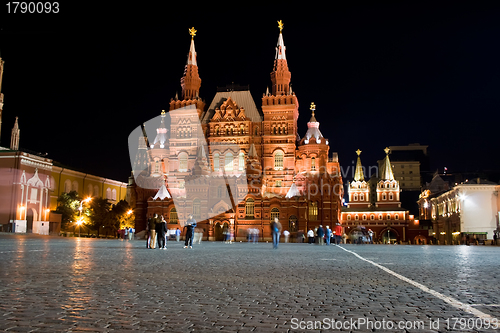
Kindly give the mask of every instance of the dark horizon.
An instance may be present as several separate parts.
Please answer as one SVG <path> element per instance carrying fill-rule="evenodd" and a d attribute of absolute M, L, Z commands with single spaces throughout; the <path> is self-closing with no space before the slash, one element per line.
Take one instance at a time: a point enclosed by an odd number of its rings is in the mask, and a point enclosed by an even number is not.
<path fill-rule="evenodd" d="M 500 34 L 499 6 L 492 4 L 470 4 L 466 6 L 442 3 L 431 7 L 404 4 L 336 5 L 327 13 L 322 7 L 283 12 L 277 8 L 264 14 L 259 10 L 250 10 L 244 14 L 227 10 L 180 15 L 175 8 L 165 11 L 153 8 L 136 11 L 122 6 L 116 13 L 109 7 L 96 12 L 73 5 L 58 14 L 6 14 L 4 7 L 0 27 L 0 54 L 5 63 L 2 91 L 5 96 L 0 145 L 8 147 L 15 116 L 19 117 L 20 147 L 45 153 L 55 161 L 96 175 L 126 182 L 131 170 L 126 139 L 134 128 L 161 113 L 179 90 L 190 41 L 188 30 L 193 25 L 198 31 L 195 41 L 201 82 L 200 97 L 210 103 L 218 87 L 234 84 L 249 85 L 256 104 L 260 109 L 260 98 L 269 85 L 278 34 L 277 20 L 283 20 L 287 60 L 292 74 L 292 88 L 300 102 L 299 135 L 304 136 L 310 115 L 309 104 L 314 101 L 321 132 L 330 142 L 330 153 L 338 152 L 341 166 L 345 168 L 356 160 L 355 150 L 361 149 L 363 164 L 368 167 L 384 157 L 384 147 L 417 143 L 429 146 L 431 171 L 447 167 L 449 173 L 499 170 L 500 157 L 490 149 L 498 142 L 497 133 L 500 79 L 499 46 L 494 42 Z"/>

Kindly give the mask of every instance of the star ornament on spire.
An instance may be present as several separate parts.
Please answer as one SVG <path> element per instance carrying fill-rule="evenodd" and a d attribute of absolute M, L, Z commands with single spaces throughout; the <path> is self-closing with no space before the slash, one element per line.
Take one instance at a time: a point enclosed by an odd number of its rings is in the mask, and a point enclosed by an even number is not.
<path fill-rule="evenodd" d="M 196 35 L 197 29 L 196 31 L 194 27 L 193 27 L 189 29 L 189 33 L 191 36 L 193 40 L 195 35 Z"/>
<path fill-rule="evenodd" d="M 389 154 L 390 150 L 390 148 L 386 147 L 384 150 L 387 156 Z"/>
<path fill-rule="evenodd" d="M 359 149 L 356 151 L 356 153 L 359 157 L 362 151 Z"/>
<path fill-rule="evenodd" d="M 283 29 L 283 25 L 284 27 L 282 20 L 278 20 L 280 21 L 277 21 L 279 29 L 280 29 L 280 34 Z"/>
<path fill-rule="evenodd" d="M 313 101 L 310 106 L 310 109 L 312 112 L 313 117 L 315 112 L 316 106 L 314 102 Z"/>

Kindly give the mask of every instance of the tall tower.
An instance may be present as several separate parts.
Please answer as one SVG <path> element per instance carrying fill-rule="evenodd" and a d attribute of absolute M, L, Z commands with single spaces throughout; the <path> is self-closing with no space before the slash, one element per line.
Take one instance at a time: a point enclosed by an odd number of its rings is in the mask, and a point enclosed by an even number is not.
<path fill-rule="evenodd" d="M 15 123 L 11 133 L 11 137 L 10 148 L 12 150 L 19 150 L 20 128 L 19 130 L 18 119 L 18 117 L 15 118 Z"/>
<path fill-rule="evenodd" d="M 358 149 L 356 152 L 358 156 L 356 165 L 355 174 L 353 181 L 349 185 L 349 201 L 348 206 L 349 208 L 353 207 L 360 208 L 366 208 L 370 207 L 370 188 L 364 178 L 364 170 L 360 158 L 361 150 Z"/>
<path fill-rule="evenodd" d="M 185 67 L 183 76 L 180 81 L 182 90 L 182 97 L 180 100 L 177 95 L 170 102 L 170 110 L 181 108 L 190 105 L 195 105 L 198 113 L 198 116 L 201 117 L 205 104 L 199 97 L 199 92 L 201 85 L 201 79 L 198 72 L 197 58 L 197 54 L 195 50 L 194 37 L 197 31 L 192 27 L 189 31 L 191 38 L 191 42 L 187 60 Z"/>
<path fill-rule="evenodd" d="M 298 111 L 299 104 L 297 98 L 290 88 L 290 79 L 291 75 L 288 66 L 285 51 L 285 47 L 282 34 L 283 24 L 281 20 L 277 23 L 280 30 L 271 80 L 273 85 L 272 94 L 266 93 L 262 99 L 262 108 L 264 119 L 262 124 L 263 162 L 263 169 L 264 173 L 263 180 L 266 187 L 266 192 L 272 194 L 285 196 L 292 185 L 295 167 L 295 158 L 296 142 L 298 139 L 297 127 Z"/>
<path fill-rule="evenodd" d="M 377 196 L 376 207 L 401 207 L 400 196 L 400 191 L 399 182 L 395 179 L 391 163 L 389 157 L 390 149 L 386 147 L 383 152 L 387 153 L 380 171 L 380 179 L 377 185 L 377 190 L 376 188 Z"/>

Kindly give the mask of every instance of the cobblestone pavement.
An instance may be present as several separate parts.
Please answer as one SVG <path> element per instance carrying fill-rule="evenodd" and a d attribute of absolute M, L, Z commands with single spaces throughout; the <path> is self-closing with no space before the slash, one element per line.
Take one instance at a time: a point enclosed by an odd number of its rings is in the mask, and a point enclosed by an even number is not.
<path fill-rule="evenodd" d="M 470 332 L 485 331 L 486 320 L 479 319 L 469 312 L 458 308 L 378 267 L 375 263 L 452 299 L 468 304 L 487 316 L 500 319 L 499 264 L 500 247 L 479 246 L 341 245 L 344 249 L 354 252 L 366 260 L 335 246 L 320 246 L 305 244 L 280 244 L 278 251 L 269 243 L 252 244 L 246 243 L 226 244 L 207 241 L 185 250 L 181 243 L 168 241 L 168 250 L 146 250 L 144 241 L 132 241 L 50 237 L 31 235 L 0 234 L 0 329 L 9 332 L 121 332 L 135 331 L 152 332 L 248 332 L 335 331 L 341 324 L 343 332 L 391 331 L 398 332 Z M 414 326 L 424 323 L 418 330 Z"/>

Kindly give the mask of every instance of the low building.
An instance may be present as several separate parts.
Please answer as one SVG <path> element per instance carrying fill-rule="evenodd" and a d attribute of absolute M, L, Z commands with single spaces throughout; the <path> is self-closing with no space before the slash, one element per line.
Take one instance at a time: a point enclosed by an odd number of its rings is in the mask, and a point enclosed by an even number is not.
<path fill-rule="evenodd" d="M 433 228 L 434 237 L 439 241 L 439 244 L 459 244 L 464 242 L 468 236 L 469 239 L 476 239 L 481 242 L 493 239 L 493 234 L 499 230 L 499 214 L 500 200 L 498 196 L 500 185 L 480 179 L 475 179 L 455 186 L 447 191 L 436 194 L 421 195 L 419 202 L 423 212 L 430 212 Z"/>

